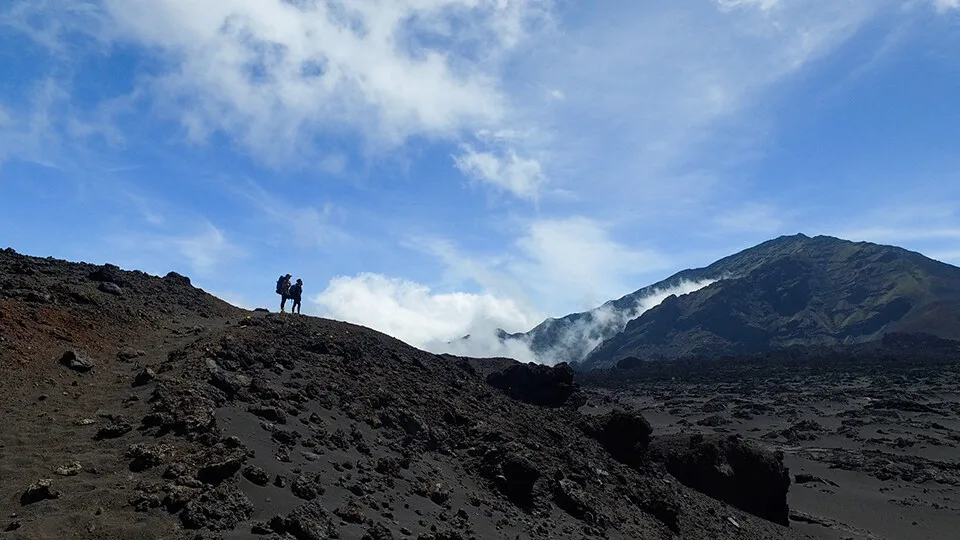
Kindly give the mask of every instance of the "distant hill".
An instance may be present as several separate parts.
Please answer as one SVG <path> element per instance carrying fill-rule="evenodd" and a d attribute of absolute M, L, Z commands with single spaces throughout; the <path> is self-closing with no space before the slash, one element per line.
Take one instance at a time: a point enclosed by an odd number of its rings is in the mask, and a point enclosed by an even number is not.
<path fill-rule="evenodd" d="M 960 269 L 901 248 L 820 236 L 795 235 L 774 239 L 721 260 L 705 268 L 682 272 L 651 287 L 663 289 L 683 280 L 719 279 L 715 282 L 690 294 L 670 297 L 627 323 L 622 330 L 607 338 L 585 357 L 579 368 L 607 367 L 627 357 L 660 357 L 757 352 L 796 345 L 832 345 L 872 341 L 889 332 L 924 332 L 944 338 L 960 339 Z M 539 326 L 532 331 L 534 343 L 549 336 Z"/>

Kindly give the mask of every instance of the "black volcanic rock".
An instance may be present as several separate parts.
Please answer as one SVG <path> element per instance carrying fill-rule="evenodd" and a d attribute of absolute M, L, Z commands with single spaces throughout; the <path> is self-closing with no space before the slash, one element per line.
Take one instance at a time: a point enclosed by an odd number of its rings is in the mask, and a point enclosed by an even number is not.
<path fill-rule="evenodd" d="M 512 398 L 531 404 L 549 407 L 562 407 L 577 389 L 574 383 L 574 373 L 568 364 L 561 364 L 551 367 L 533 363 L 512 365 L 499 372 L 492 373 L 485 378 L 489 384 L 499 389 Z"/>
<path fill-rule="evenodd" d="M 789 470 L 783 465 L 782 454 L 765 451 L 735 436 L 724 437 L 695 434 L 657 437 L 650 444 L 650 456 L 652 460 L 664 463 L 670 473 L 685 485 L 765 519 L 785 525 L 789 525 L 789 509 L 787 503 L 787 495 L 790 485 Z"/>
<path fill-rule="evenodd" d="M 583 432 L 603 445 L 614 458 L 623 463 L 633 466 L 640 462 L 650 440 L 652 429 L 649 423 L 642 415 L 619 410 L 615 410 L 601 416 L 584 419 L 581 423 L 580 427 Z"/>

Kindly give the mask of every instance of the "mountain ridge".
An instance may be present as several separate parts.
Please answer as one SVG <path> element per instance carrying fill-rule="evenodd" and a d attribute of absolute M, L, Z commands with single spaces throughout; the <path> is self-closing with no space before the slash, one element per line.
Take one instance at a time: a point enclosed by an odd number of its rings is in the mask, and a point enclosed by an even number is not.
<path fill-rule="evenodd" d="M 683 321 L 690 326 L 691 298 L 712 306 L 714 317 L 711 324 L 716 327 L 733 306 L 727 297 L 765 288 L 768 298 L 756 298 L 755 308 L 767 305 L 752 317 L 783 319 L 784 325 L 803 309 L 788 313 L 812 300 L 807 297 L 826 283 L 839 285 L 818 295 L 817 301 L 826 304 L 845 302 L 846 320 L 835 321 L 823 311 L 793 321 L 803 327 L 790 339 L 770 339 L 767 347 L 851 342 L 878 338 L 887 324 L 890 330 L 925 331 L 948 338 L 960 337 L 960 269 L 897 246 L 852 241 L 824 235 L 810 237 L 801 233 L 772 239 L 720 259 L 705 267 L 682 270 L 663 280 L 586 311 L 546 320 L 527 332 L 506 335 L 508 339 L 524 341 L 543 361 L 572 363 L 580 369 L 608 366 L 625 357 L 640 354 L 668 357 L 690 353 L 703 354 L 714 348 L 716 353 L 758 350 L 757 340 L 780 322 L 767 324 L 758 319 L 745 322 L 726 332 L 719 328 L 707 329 L 671 345 L 665 334 L 653 340 L 654 333 L 669 334 L 671 325 Z M 870 314 L 871 323 L 853 309 L 864 302 L 883 304 L 884 311 Z M 659 301 L 657 292 L 676 291 Z M 791 283 L 791 289 L 780 290 L 780 281 Z M 644 300 L 657 304 L 641 310 Z M 840 279 L 845 273 L 857 277 L 851 280 Z M 740 348 L 740 339 L 753 345 Z M 803 329 L 814 332 L 815 336 L 802 334 Z M 699 348 L 691 344 L 699 339 L 703 344 Z M 691 290 L 676 290 L 686 283 Z"/>

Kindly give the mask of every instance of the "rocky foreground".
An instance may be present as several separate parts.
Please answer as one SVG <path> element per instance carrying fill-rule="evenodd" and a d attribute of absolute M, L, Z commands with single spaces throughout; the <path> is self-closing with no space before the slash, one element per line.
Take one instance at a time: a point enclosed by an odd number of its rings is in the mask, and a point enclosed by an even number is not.
<path fill-rule="evenodd" d="M 736 437 L 660 436 L 640 414 L 619 408 L 592 415 L 579 412 L 588 396 L 575 387 L 569 368 L 536 368 L 505 361 L 480 361 L 428 354 L 366 328 L 317 318 L 242 311 L 205 294 L 176 273 L 162 278 L 101 266 L 25 257 L 8 250 L 0 254 L 0 405 L 5 412 L 0 442 L 0 538 L 184 538 L 403 539 L 437 540 L 505 538 L 801 538 L 787 526 L 789 476 L 780 456 Z"/>
<path fill-rule="evenodd" d="M 696 431 L 719 437 L 736 436 L 783 452 L 794 484 L 788 495 L 791 528 L 828 539 L 954 539 L 960 526 L 960 342 L 913 335 L 888 335 L 880 342 L 841 349 L 798 349 L 771 354 L 658 363 L 622 362 L 620 369 L 585 376 L 584 384 L 598 394 L 585 409 L 599 413 L 621 406 L 640 410 L 662 437 Z"/>

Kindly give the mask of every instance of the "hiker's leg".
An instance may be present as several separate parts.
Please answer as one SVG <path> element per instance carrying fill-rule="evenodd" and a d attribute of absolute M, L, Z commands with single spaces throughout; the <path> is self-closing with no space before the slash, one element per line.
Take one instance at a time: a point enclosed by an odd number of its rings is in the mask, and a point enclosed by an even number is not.
<path fill-rule="evenodd" d="M 287 299 L 286 295 L 281 295 L 282 299 L 280 308 L 281 307 L 280 311 L 283 312 L 284 312 L 285 308 L 285 303 Z"/>

